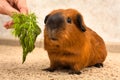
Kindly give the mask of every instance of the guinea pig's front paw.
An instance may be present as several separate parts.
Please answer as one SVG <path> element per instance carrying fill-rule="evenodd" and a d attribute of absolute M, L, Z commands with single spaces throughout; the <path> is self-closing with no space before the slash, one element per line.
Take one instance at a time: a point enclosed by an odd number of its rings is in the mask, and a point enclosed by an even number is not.
<path fill-rule="evenodd" d="M 75 74 L 80 75 L 82 73 L 79 71 L 72 71 L 68 73 L 71 74 Z"/>
<path fill-rule="evenodd" d="M 42 70 L 45 71 L 53 72 L 57 69 L 51 68 L 47 68 Z"/>
<path fill-rule="evenodd" d="M 98 63 L 94 65 L 95 67 L 99 68 L 103 67 L 103 63 Z"/>

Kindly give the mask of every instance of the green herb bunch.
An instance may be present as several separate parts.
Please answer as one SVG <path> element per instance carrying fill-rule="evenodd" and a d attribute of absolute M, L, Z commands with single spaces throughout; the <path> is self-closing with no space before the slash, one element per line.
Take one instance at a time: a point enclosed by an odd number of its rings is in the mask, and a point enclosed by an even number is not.
<path fill-rule="evenodd" d="M 14 23 L 12 27 L 13 27 L 13 34 L 17 37 L 19 38 L 20 42 L 21 46 L 22 44 L 23 52 L 23 59 L 22 63 L 24 63 L 26 59 L 27 54 L 32 51 L 35 47 L 35 44 L 34 44 L 38 35 L 41 33 L 41 30 L 37 24 L 36 19 L 36 17 L 34 13 L 28 14 L 29 15 L 19 14 L 15 13 L 12 17 Z"/>

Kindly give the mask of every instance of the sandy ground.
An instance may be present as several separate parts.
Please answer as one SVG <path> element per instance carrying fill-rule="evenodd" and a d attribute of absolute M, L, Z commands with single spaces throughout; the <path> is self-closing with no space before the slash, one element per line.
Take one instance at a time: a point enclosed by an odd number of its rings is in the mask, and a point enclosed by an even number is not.
<path fill-rule="evenodd" d="M 49 67 L 49 60 L 47 54 L 47 52 L 43 50 L 45 49 L 39 48 L 35 48 L 33 52 L 28 55 L 27 58 L 26 62 L 23 65 L 22 62 L 22 48 L 17 46 L 8 46 L 0 45 L 0 80 L 120 80 L 120 53 L 109 53 L 108 51 L 108 55 L 106 61 L 104 63 L 104 67 L 102 68 L 98 68 L 94 67 L 86 68 L 80 71 L 83 73 L 79 75 L 69 75 L 67 70 L 59 70 L 52 73 L 43 71 L 41 70 Z"/>

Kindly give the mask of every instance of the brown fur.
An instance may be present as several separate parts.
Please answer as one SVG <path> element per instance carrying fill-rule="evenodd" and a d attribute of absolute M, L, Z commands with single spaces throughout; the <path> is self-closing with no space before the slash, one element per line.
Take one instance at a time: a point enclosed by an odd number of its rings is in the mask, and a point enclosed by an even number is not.
<path fill-rule="evenodd" d="M 97 33 L 93 31 L 85 25 L 82 15 L 77 11 L 73 9 L 65 9 L 67 10 L 62 9 L 58 9 L 51 12 L 47 18 L 48 18 L 52 15 L 56 14 L 57 13 L 61 13 L 62 17 L 63 15 L 64 20 L 68 17 L 70 17 L 72 20 L 71 24 L 69 24 L 65 21 L 64 23 L 58 31 L 53 34 L 51 34 L 58 38 L 56 39 L 58 40 L 53 40 L 48 36 L 52 33 L 46 28 L 50 25 L 45 25 L 44 34 L 44 44 L 45 50 L 47 50 L 50 61 L 50 69 L 57 69 L 59 67 L 68 67 L 73 70 L 75 71 L 79 71 L 83 68 L 85 67 L 92 66 L 98 63 L 103 63 L 107 55 L 106 48 L 103 40 Z M 77 28 L 75 24 L 76 16 L 78 13 L 81 17 L 81 23 L 83 27 L 87 30 L 84 32 L 83 32 Z M 47 19 L 46 20 L 47 22 Z"/>

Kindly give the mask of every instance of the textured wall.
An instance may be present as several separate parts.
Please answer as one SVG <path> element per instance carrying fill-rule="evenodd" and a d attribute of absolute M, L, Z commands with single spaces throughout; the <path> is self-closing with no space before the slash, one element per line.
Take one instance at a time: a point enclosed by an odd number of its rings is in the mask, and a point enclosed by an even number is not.
<path fill-rule="evenodd" d="M 78 10 L 81 12 L 84 18 L 86 25 L 91 28 L 99 34 L 105 41 L 114 42 L 120 42 L 120 0 L 27 0 L 27 2 L 29 9 L 30 12 L 35 12 L 38 18 L 38 23 L 43 31 L 44 27 L 44 17 L 51 11 L 55 9 L 64 8 L 64 9 L 69 8 L 74 8 Z M 3 24 L 4 22 L 10 20 L 8 19 L 11 19 L 6 16 L 0 15 L 0 38 L 14 39 L 14 36 L 12 36 L 10 30 L 8 30 L 4 29 Z M 43 34 L 44 33 L 40 34 L 37 40 L 42 39 L 43 39 Z"/>

